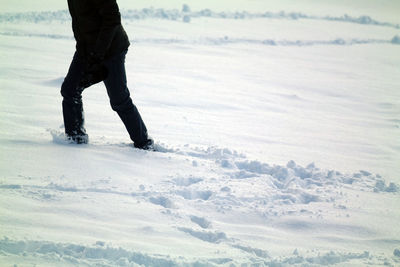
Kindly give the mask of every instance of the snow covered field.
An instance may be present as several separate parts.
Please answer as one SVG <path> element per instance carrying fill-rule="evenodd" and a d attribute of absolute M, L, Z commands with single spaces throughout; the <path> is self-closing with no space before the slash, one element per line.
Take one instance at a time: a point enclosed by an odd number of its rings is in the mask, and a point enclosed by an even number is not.
<path fill-rule="evenodd" d="M 134 149 L 118 116 L 111 110 L 104 85 L 96 85 L 84 91 L 84 105 L 90 145 L 67 145 L 63 138 L 60 87 L 74 51 L 74 43 L 66 1 L 0 0 L 0 266 L 241 266 L 363 266 L 400 266 L 400 33 L 399 4 L 396 0 L 366 1 L 278 1 L 245 0 L 225 1 L 119 1 L 124 26 L 132 42 L 126 63 L 129 86 L 135 101 L 160 152 L 147 152 Z"/>

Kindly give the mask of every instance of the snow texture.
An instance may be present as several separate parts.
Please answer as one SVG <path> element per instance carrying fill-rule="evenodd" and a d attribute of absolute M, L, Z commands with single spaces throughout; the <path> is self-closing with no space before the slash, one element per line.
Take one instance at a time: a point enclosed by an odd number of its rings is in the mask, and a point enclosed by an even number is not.
<path fill-rule="evenodd" d="M 142 151 L 134 148 L 122 124 L 109 106 L 109 101 L 102 84 L 86 89 L 83 96 L 89 145 L 72 145 L 63 133 L 60 88 L 74 50 L 69 13 L 66 9 L 42 11 L 0 13 L 0 218 L 0 266 L 368 266 L 398 266 L 400 262 L 400 235 L 397 224 L 400 219 L 399 134 L 400 125 L 399 24 L 375 12 L 379 4 L 368 0 L 370 12 L 360 16 L 354 5 L 344 4 L 344 15 L 330 14 L 330 8 L 307 12 L 307 1 L 299 0 L 298 11 L 268 11 L 268 4 L 255 0 L 264 9 L 245 11 L 246 5 L 226 1 L 225 8 L 194 8 L 199 2 L 190 1 L 179 6 L 138 8 L 131 3 L 121 6 L 122 21 L 132 43 L 126 62 L 128 81 L 132 96 L 156 142 L 156 152 Z"/>

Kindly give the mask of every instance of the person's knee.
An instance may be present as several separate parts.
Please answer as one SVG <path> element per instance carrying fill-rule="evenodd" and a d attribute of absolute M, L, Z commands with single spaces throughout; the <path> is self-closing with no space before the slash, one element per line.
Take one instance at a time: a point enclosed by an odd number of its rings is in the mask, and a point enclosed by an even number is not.
<path fill-rule="evenodd" d="M 64 99 L 79 99 L 81 98 L 82 90 L 81 90 L 76 86 L 72 85 L 67 79 L 65 79 L 61 86 L 61 88 L 60 92 Z"/>
<path fill-rule="evenodd" d="M 73 97 L 72 90 L 72 89 L 69 82 L 65 79 L 64 80 L 61 86 L 61 92 L 60 90 L 61 95 L 65 98 L 71 98 Z"/>

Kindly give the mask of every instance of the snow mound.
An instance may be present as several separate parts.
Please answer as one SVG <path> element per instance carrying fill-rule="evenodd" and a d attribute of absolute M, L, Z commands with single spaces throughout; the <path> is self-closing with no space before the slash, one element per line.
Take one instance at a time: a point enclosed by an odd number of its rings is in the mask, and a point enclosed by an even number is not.
<path fill-rule="evenodd" d="M 25 259 L 36 261 L 40 259 L 41 263 L 45 262 L 49 264 L 63 264 L 67 266 L 74 266 L 78 265 L 91 266 L 192 266 L 210 266 L 211 263 L 224 266 L 229 263 L 235 265 L 239 263 L 230 258 L 213 258 L 206 261 L 199 259 L 200 260 L 191 261 L 183 257 L 175 258 L 167 256 L 157 255 L 153 255 L 132 251 L 119 247 L 110 246 L 101 241 L 97 241 L 92 245 L 84 245 L 69 243 L 57 243 L 46 241 L 35 241 L 29 240 L 19 241 L 15 241 L 4 238 L 0 243 L 0 251 L 2 255 L 13 256 L 18 256 L 23 255 Z M 318 255 L 306 256 L 298 255 L 298 251 L 295 255 L 286 257 L 272 258 L 267 251 L 242 245 L 234 245 L 233 247 L 254 256 L 250 262 L 258 266 L 306 266 L 304 265 L 321 266 L 348 263 L 354 260 L 374 260 L 368 251 L 361 253 L 341 253 L 332 251 Z M 180 231 L 187 233 L 197 238 L 209 243 L 217 243 L 227 239 L 225 233 L 213 232 L 195 231 L 185 228 L 179 228 Z"/>
<path fill-rule="evenodd" d="M 55 262 L 63 262 L 67 264 L 80 265 L 87 265 L 92 266 L 96 265 L 117 266 L 130 266 L 133 264 L 148 266 L 171 266 L 177 263 L 166 257 L 156 256 L 152 256 L 141 253 L 129 251 L 119 247 L 116 248 L 105 246 L 103 242 L 98 241 L 95 246 L 87 246 L 68 243 L 55 243 L 44 241 L 11 241 L 6 238 L 0 241 L 0 250 L 3 253 L 18 255 L 23 254 L 27 256 L 43 257 L 44 259 L 49 258 Z"/>
<path fill-rule="evenodd" d="M 391 41 L 392 44 L 400 44 L 400 36 L 397 35 L 393 37 Z"/>
<path fill-rule="evenodd" d="M 187 233 L 196 238 L 200 239 L 200 240 L 212 243 L 219 243 L 222 241 L 227 239 L 227 237 L 225 233 L 221 232 L 200 231 L 197 231 L 189 228 L 179 227 L 178 230 Z"/>
<path fill-rule="evenodd" d="M 200 166 L 208 166 L 214 170 L 214 176 L 190 176 L 186 177 L 178 175 L 165 181 L 163 185 L 162 198 L 149 199 L 152 203 L 168 208 L 178 208 L 182 205 L 194 205 L 202 209 L 208 207 L 223 212 L 225 208 L 232 209 L 237 208 L 255 211 L 265 216 L 274 215 L 278 213 L 286 214 L 284 206 L 291 206 L 292 212 L 299 213 L 310 211 L 313 203 L 331 203 L 340 209 L 347 209 L 341 202 L 343 198 L 342 191 L 345 188 L 350 190 L 375 193 L 388 193 L 395 194 L 399 192 L 398 185 L 392 182 L 387 182 L 378 174 L 373 174 L 364 170 L 352 174 L 317 168 L 313 162 L 304 167 L 297 164 L 292 160 L 285 165 L 273 165 L 257 160 L 250 160 L 242 153 L 226 148 L 210 147 L 206 148 L 192 147 L 188 145 L 179 148 L 169 148 L 165 145 L 162 154 L 174 154 L 188 161 L 195 161 L 199 164 L 191 166 L 197 170 Z M 195 217 L 190 218 L 203 228 L 212 222 L 205 223 Z M 147 191 L 147 195 L 159 194 L 159 191 Z M 180 204 L 178 206 L 170 205 L 171 202 Z M 260 185 L 256 188 L 252 187 L 255 183 Z"/>

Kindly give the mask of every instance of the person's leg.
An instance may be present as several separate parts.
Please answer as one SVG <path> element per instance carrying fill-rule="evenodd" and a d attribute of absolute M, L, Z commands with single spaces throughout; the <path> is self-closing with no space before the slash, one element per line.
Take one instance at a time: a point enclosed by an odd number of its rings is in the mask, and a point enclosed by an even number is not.
<path fill-rule="evenodd" d="M 133 103 L 128 89 L 125 68 L 125 59 L 126 51 L 111 58 L 104 63 L 108 71 L 108 75 L 104 83 L 106 87 L 112 109 L 117 112 L 128 132 L 131 139 L 136 147 L 142 148 L 153 141 L 148 138 L 147 130 L 138 110 Z"/>
<path fill-rule="evenodd" d="M 79 85 L 80 80 L 82 79 L 83 73 L 85 66 L 85 62 L 81 59 L 79 57 L 77 53 L 75 53 L 67 74 L 61 87 L 61 94 L 63 97 L 62 105 L 63 111 L 63 116 L 66 136 L 70 138 L 77 143 L 87 143 L 88 139 L 84 125 L 84 116 L 82 100 L 82 96 L 81 96 L 83 89 Z"/>

